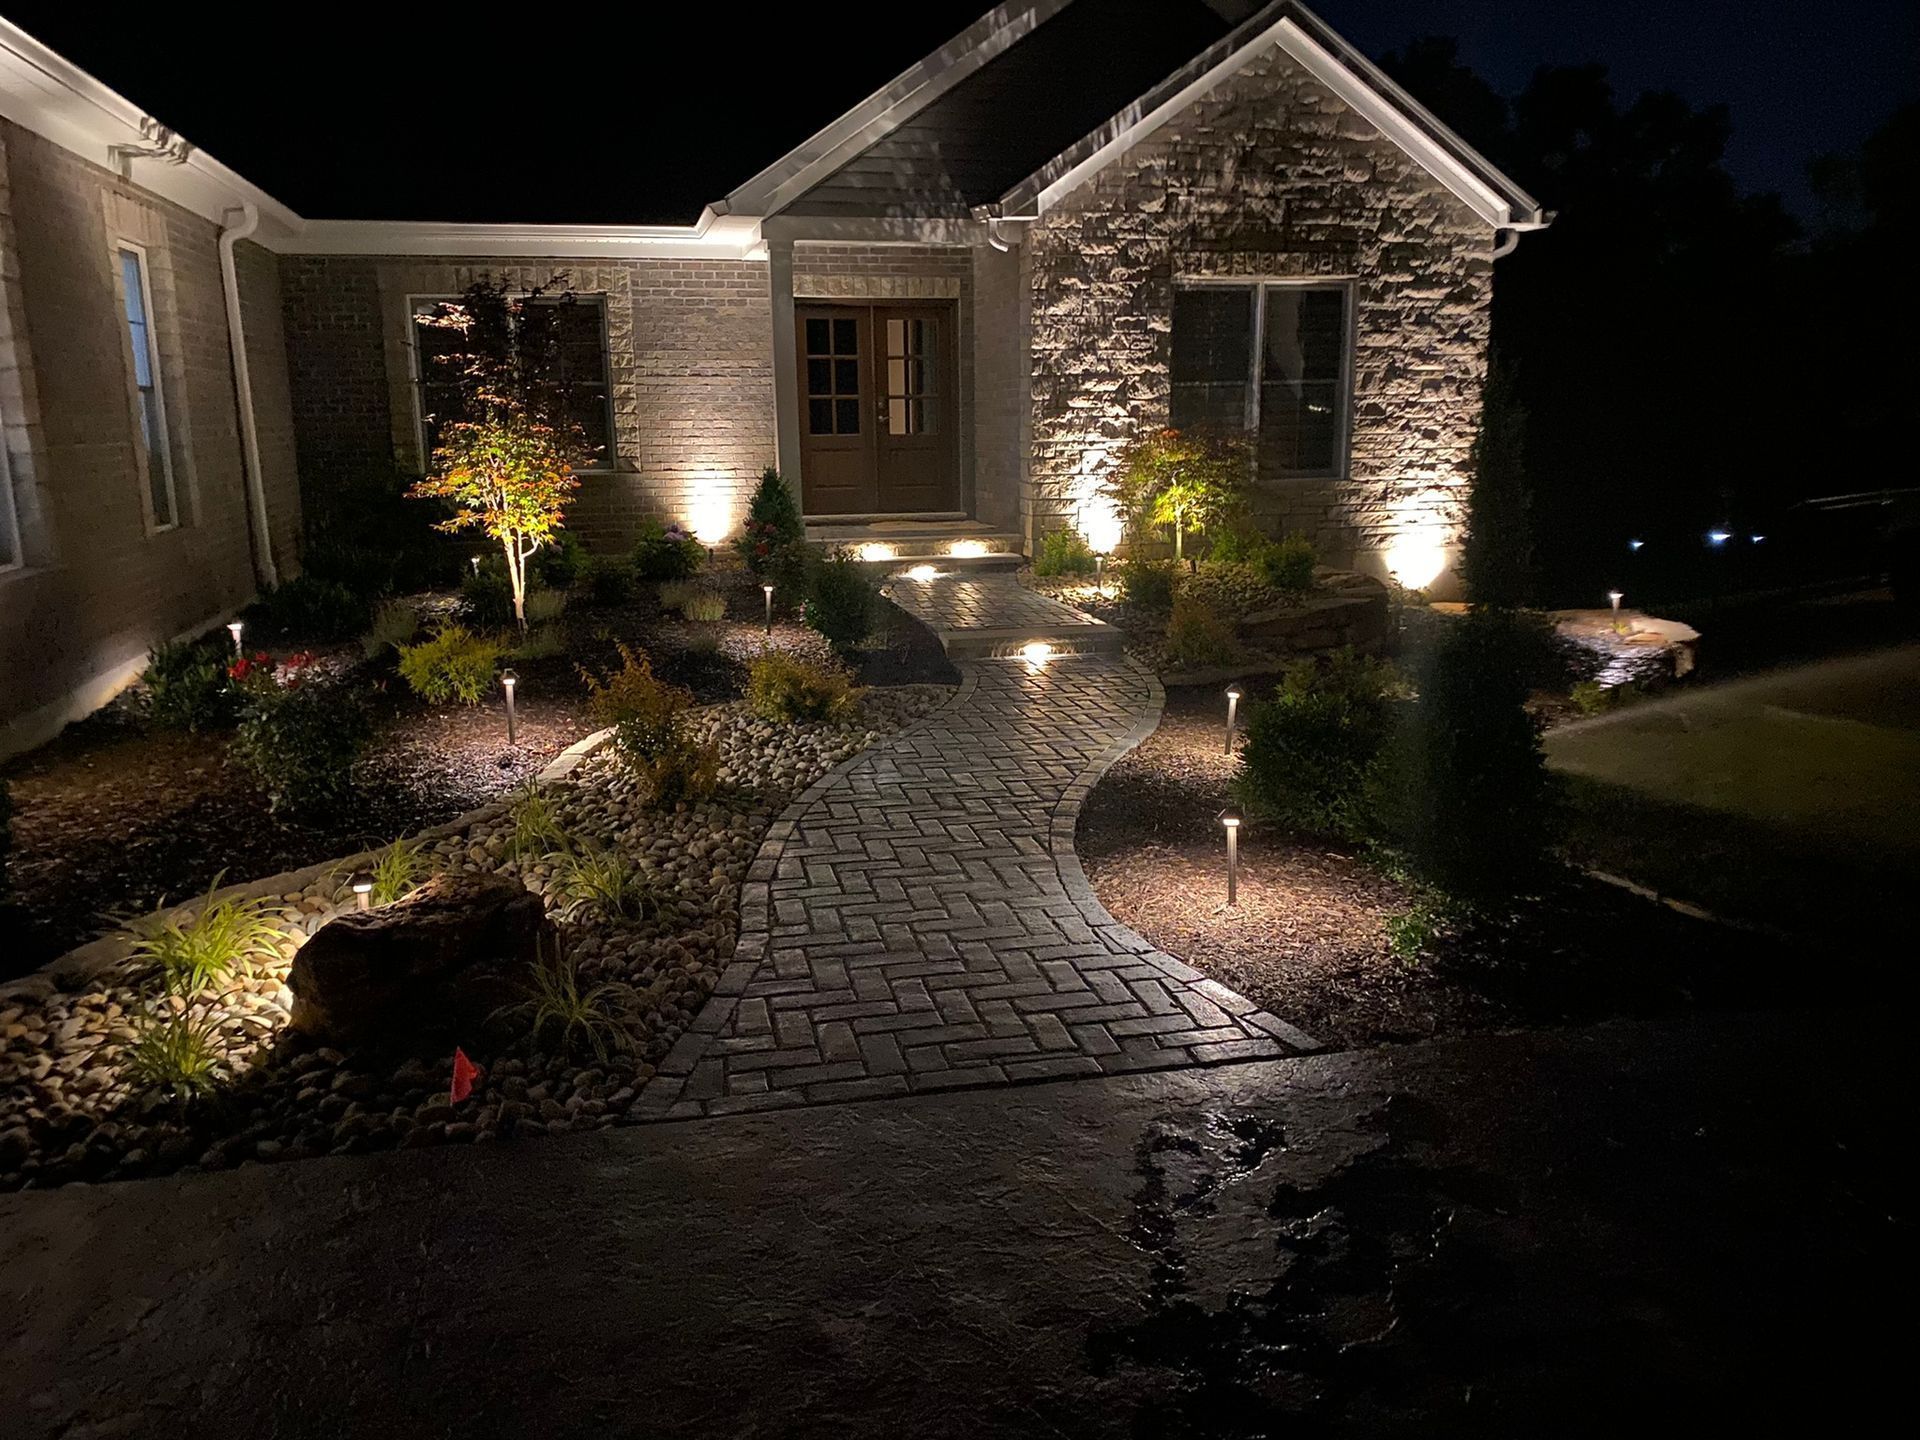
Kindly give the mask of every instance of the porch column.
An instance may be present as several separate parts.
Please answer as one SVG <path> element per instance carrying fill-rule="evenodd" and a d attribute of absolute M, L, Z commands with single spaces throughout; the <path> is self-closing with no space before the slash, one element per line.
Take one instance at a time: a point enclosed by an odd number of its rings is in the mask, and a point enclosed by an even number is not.
<path fill-rule="evenodd" d="M 794 241 L 768 237 L 767 242 L 773 349 L 772 366 L 775 411 L 774 428 L 777 466 L 797 497 L 800 493 L 801 472 L 793 275 Z"/>

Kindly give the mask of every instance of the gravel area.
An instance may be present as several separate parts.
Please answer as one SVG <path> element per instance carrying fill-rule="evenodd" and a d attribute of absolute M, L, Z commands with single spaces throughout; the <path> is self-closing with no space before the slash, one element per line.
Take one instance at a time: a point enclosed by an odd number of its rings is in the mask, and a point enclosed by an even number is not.
<path fill-rule="evenodd" d="M 737 933 L 739 886 L 768 824 L 800 789 L 877 738 L 936 709 L 952 693 L 941 686 L 910 686 L 871 691 L 852 723 L 778 726 L 755 718 L 737 702 L 700 711 L 693 728 L 721 750 L 720 792 L 713 800 L 664 811 L 649 807 L 611 750 L 603 750 L 552 792 L 563 826 L 574 841 L 617 849 L 651 885 L 658 905 L 645 921 L 618 921 L 569 905 L 550 859 L 515 859 L 508 848 L 511 820 L 486 821 L 436 844 L 435 868 L 512 874 L 546 899 L 584 986 L 613 980 L 632 987 L 639 1001 L 623 1021 L 630 1044 L 600 1061 L 542 1052 L 528 1034 L 488 1052 L 470 1051 L 485 1073 L 470 1099 L 449 1104 L 450 1055 L 416 1055 L 375 1064 L 282 1034 L 292 1004 L 284 980 L 298 945 L 353 901 L 336 874 L 280 898 L 273 915 L 285 938 L 281 958 L 226 994 L 192 1003 L 222 1034 L 234 1077 L 213 1100 L 188 1108 L 135 1089 L 124 1067 L 150 987 L 136 974 L 52 1000 L 0 1001 L 0 1190 L 446 1142 L 478 1141 L 616 1123 L 713 988 Z"/>
<path fill-rule="evenodd" d="M 1224 755 L 1224 700 L 1217 692 L 1171 691 L 1157 732 L 1107 772 L 1082 810 L 1075 842 L 1091 884 L 1106 909 L 1156 944 L 1333 1047 L 1405 1041 L 1506 1025 L 1572 1022 L 1700 1004 L 1747 1004 L 1803 996 L 1790 953 L 1771 940 L 1689 919 L 1570 874 L 1567 886 L 1497 934 L 1445 936 L 1413 962 L 1398 958 L 1388 943 L 1387 921 L 1410 907 L 1407 892 L 1355 853 L 1290 837 L 1254 817 L 1241 829 L 1239 905 L 1225 909 L 1225 841 L 1218 819 L 1240 762 Z"/>

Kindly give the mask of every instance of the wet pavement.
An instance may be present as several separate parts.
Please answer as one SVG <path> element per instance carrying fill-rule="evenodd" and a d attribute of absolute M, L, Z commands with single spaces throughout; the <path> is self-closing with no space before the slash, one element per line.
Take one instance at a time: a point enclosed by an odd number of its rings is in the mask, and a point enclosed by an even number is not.
<path fill-rule="evenodd" d="M 502 1146 L 355 1157 L 0 1199 L 0 1432 L 10 1436 L 985 1436 L 1570 1435 L 1685 1426 L 1862 1429 L 1892 1392 L 1906 1331 L 1887 1320 L 1910 1227 L 1892 1162 L 1909 1129 L 1892 1044 L 1859 1013 L 1677 1019 L 713 1119 Z"/>

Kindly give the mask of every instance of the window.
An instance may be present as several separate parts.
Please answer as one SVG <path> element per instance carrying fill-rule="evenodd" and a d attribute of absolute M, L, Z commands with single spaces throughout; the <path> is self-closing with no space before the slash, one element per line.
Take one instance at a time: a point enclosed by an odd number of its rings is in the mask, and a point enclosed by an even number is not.
<path fill-rule="evenodd" d="M 853 318 L 807 318 L 804 331 L 808 405 L 808 430 L 813 435 L 859 435 L 861 426 L 859 321 Z"/>
<path fill-rule="evenodd" d="M 1175 427 L 1244 433 L 1255 439 L 1260 473 L 1281 478 L 1326 477 L 1344 474 L 1346 464 L 1348 288 L 1343 285 L 1253 284 L 1249 285 L 1197 285 L 1175 291 L 1172 338 L 1171 422 Z"/>
<path fill-rule="evenodd" d="M 603 296 L 579 296 L 570 301 L 556 299 L 537 302 L 540 322 L 552 325 L 562 416 L 579 427 L 587 451 L 582 470 L 612 469 L 614 455 Z M 415 377 L 423 459 L 439 445 L 440 426 L 456 414 L 460 400 L 457 380 L 439 357 L 459 352 L 466 339 L 457 329 L 414 323 Z M 415 298 L 411 308 L 415 317 L 431 315 L 440 304 L 458 303 L 458 296 Z"/>
<path fill-rule="evenodd" d="M 139 431 L 152 527 L 160 531 L 179 524 L 173 479 L 171 449 L 160 377 L 159 353 L 152 321 L 152 304 L 145 252 L 124 243 L 117 251 L 124 313 L 127 326 Z"/>

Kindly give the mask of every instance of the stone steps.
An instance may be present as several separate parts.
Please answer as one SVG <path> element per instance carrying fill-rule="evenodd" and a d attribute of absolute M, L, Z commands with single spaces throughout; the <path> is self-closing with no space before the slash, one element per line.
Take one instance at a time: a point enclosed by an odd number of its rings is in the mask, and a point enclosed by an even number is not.
<path fill-rule="evenodd" d="M 844 546 L 869 563 L 885 564 L 894 572 L 927 565 L 943 572 L 1014 570 L 1024 563 L 1022 538 L 1018 533 L 995 530 L 974 520 L 878 520 L 870 522 L 809 521 L 805 532 L 808 543 L 822 548 Z"/>

